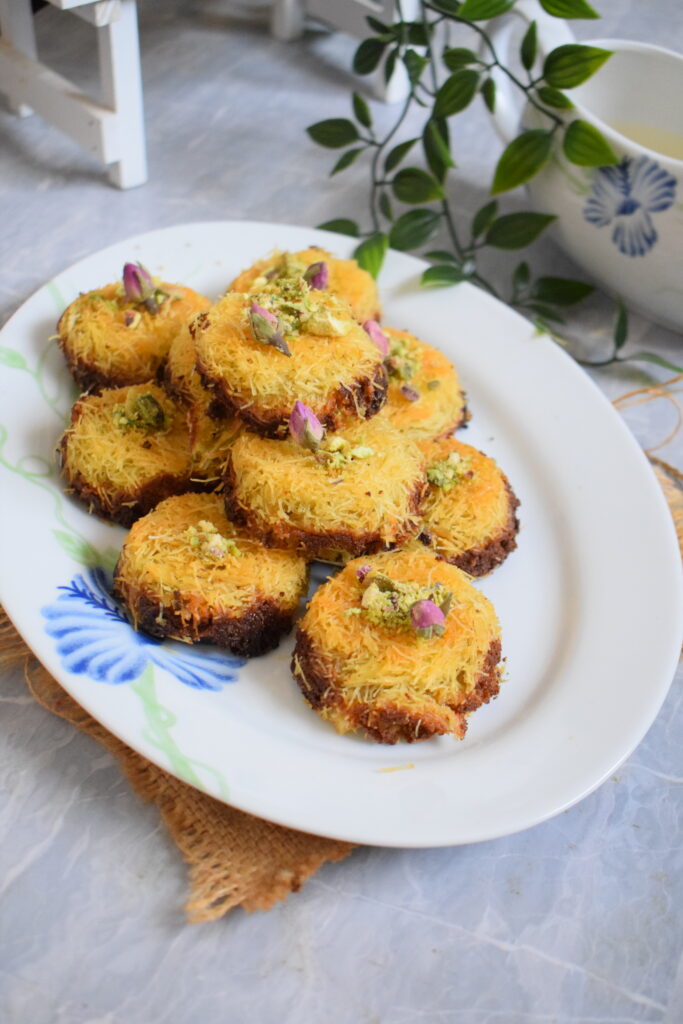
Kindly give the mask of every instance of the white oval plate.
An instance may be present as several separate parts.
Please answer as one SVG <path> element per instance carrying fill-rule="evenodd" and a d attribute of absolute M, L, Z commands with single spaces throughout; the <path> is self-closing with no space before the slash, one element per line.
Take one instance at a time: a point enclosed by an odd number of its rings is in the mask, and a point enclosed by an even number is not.
<path fill-rule="evenodd" d="M 498 571 L 478 584 L 494 602 L 502 623 L 507 674 L 498 699 L 471 716 L 468 737 L 389 747 L 336 734 L 306 707 L 289 673 L 291 638 L 273 653 L 244 664 L 211 648 L 151 642 L 131 630 L 107 592 L 107 576 L 92 565 L 111 567 L 125 531 L 97 519 L 63 494 L 52 454 L 75 392 L 55 343 L 48 341 L 61 310 L 79 293 L 118 278 L 125 260 L 139 260 L 160 276 L 216 297 L 239 270 L 274 248 L 298 249 L 314 242 L 349 256 L 353 241 L 309 228 L 237 222 L 188 224 L 150 232 L 101 251 L 65 271 L 30 298 L 5 326 L 0 339 L 0 432 L 2 601 L 17 628 L 46 667 L 84 708 L 129 745 L 173 774 L 243 810 L 301 830 L 361 843 L 421 847 L 456 844 L 502 836 L 542 821 L 583 798 L 609 776 L 642 739 L 663 701 L 677 662 L 683 616 L 678 551 L 668 510 L 644 455 L 605 398 L 568 356 L 510 309 L 469 285 L 438 291 L 419 288 L 422 261 L 390 251 L 380 280 L 386 323 L 410 330 L 444 351 L 458 365 L 473 414 L 463 438 L 499 460 L 522 501 L 519 548 Z"/>

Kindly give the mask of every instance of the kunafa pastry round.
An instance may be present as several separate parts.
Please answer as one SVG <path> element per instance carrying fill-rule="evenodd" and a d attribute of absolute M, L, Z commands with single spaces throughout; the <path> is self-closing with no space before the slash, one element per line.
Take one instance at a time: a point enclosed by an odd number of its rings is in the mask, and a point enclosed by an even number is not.
<path fill-rule="evenodd" d="M 207 313 L 199 315 L 192 323 L 197 352 L 197 368 L 206 387 L 210 388 L 216 398 L 242 418 L 250 429 L 268 436 L 286 436 L 289 413 L 296 399 L 308 405 L 325 426 L 334 429 L 346 418 L 374 416 L 385 401 L 387 381 L 381 353 L 366 331 L 353 319 L 346 304 L 328 292 L 309 288 L 303 278 L 297 276 L 282 283 L 280 289 L 247 294 L 235 292 L 226 294 Z"/>
<path fill-rule="evenodd" d="M 60 440 L 61 468 L 70 490 L 89 506 L 90 511 L 127 526 L 168 496 L 181 493 L 189 486 L 191 467 L 189 437 L 185 414 L 157 384 L 151 383 L 106 390 L 97 395 L 83 395 L 73 406 L 70 424 Z"/>
<path fill-rule="evenodd" d="M 289 439 L 278 441 L 246 432 L 230 447 L 224 490 L 227 515 L 270 546 L 295 548 L 323 560 L 340 561 L 361 553 L 386 549 L 417 535 L 421 524 L 421 510 L 426 487 L 424 458 L 417 445 L 397 432 L 389 423 L 376 417 L 368 421 L 356 420 L 340 433 L 326 435 L 319 421 L 305 405 L 297 402 L 291 415 Z"/>
<path fill-rule="evenodd" d="M 170 284 L 153 277 L 141 264 L 126 263 L 122 281 L 83 293 L 66 308 L 57 325 L 57 337 L 72 375 L 83 390 L 94 390 L 144 382 L 157 376 L 173 339 L 184 322 L 195 314 L 208 308 L 210 303 L 207 298 L 180 284 Z"/>
<path fill-rule="evenodd" d="M 354 560 L 317 590 L 297 628 L 292 671 L 307 703 L 342 734 L 356 730 L 381 743 L 412 742 L 447 733 L 462 739 L 467 727 L 466 716 L 498 693 L 500 683 L 501 637 L 497 616 L 489 600 L 470 583 L 467 576 L 449 563 L 437 560 L 431 552 L 419 549 L 384 553 Z"/>
<path fill-rule="evenodd" d="M 124 544 L 115 572 L 114 592 L 124 603 L 135 627 L 157 637 L 166 637 L 191 643 L 207 640 L 242 656 L 256 656 L 276 647 L 282 635 L 290 630 L 299 601 L 306 593 L 308 581 L 307 563 L 293 552 L 268 550 L 226 520 L 220 497 L 206 494 L 187 494 L 168 498 L 134 524 Z"/>
<path fill-rule="evenodd" d="M 389 380 L 387 400 L 381 415 L 390 419 L 393 425 L 415 440 L 431 439 L 450 435 L 469 418 L 465 399 L 455 367 L 441 352 L 406 331 L 366 324 L 386 350 L 385 364 Z"/>
<path fill-rule="evenodd" d="M 244 423 L 232 414 L 220 419 L 214 419 L 207 414 L 207 404 L 197 402 L 187 410 L 192 465 L 191 472 L 191 482 L 193 489 L 212 490 L 219 488 L 222 484 L 230 448 L 235 441 L 245 430 Z"/>
<path fill-rule="evenodd" d="M 277 287 L 282 280 L 295 276 L 304 276 L 314 288 L 328 291 L 346 301 L 351 308 L 354 318 L 361 323 L 369 319 L 379 320 L 381 313 L 380 302 L 376 284 L 372 276 L 355 261 L 338 259 L 324 249 L 313 246 L 294 253 L 277 251 L 243 271 L 232 283 L 229 290 L 244 292 L 258 291 L 268 287 Z"/>
<path fill-rule="evenodd" d="M 517 516 L 518 500 L 506 476 L 492 459 L 473 447 L 452 438 L 420 444 L 427 461 L 428 496 L 424 509 L 424 520 L 420 540 L 438 556 L 473 576 L 485 575 L 501 563 L 515 547 L 519 524 Z"/>

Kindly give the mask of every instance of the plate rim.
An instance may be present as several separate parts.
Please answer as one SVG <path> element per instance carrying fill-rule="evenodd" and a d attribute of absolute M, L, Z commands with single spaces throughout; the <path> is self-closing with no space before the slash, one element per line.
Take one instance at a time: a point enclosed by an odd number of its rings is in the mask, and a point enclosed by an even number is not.
<path fill-rule="evenodd" d="M 404 837 L 399 841 L 386 841 L 361 834 L 350 836 L 347 829 L 343 834 L 335 834 L 328 829 L 318 834 L 348 842 L 370 843 L 374 845 L 421 848 L 435 846 L 457 845 L 505 836 L 529 828 L 558 814 L 577 803 L 596 790 L 615 769 L 625 761 L 642 740 L 656 718 L 667 695 L 677 664 L 680 645 L 672 635 L 671 668 L 667 683 L 661 682 L 658 691 L 659 699 L 651 703 L 638 736 L 626 745 L 609 769 L 602 772 L 591 785 L 555 807 L 550 813 L 544 812 L 531 816 L 516 828 L 498 832 L 489 830 L 475 836 L 462 839 L 445 838 L 441 841 L 425 843 L 418 838 Z M 103 257 L 122 246 L 142 243 L 154 236 L 214 228 L 228 232 L 232 228 L 246 229 L 253 226 L 274 231 L 305 231 L 334 248 L 349 244 L 350 240 L 342 236 L 300 225 L 278 224 L 265 221 L 237 220 L 224 221 L 208 220 L 169 225 L 134 235 L 90 253 L 61 270 L 24 300 L 2 327 L 2 333 L 12 328 L 15 318 L 41 294 L 51 281 L 78 270 L 96 257 Z M 620 428 L 622 440 L 646 462 L 645 456 L 633 435 L 594 380 L 548 337 L 538 339 L 561 365 L 592 392 L 594 401 L 599 401 L 612 417 L 612 423 Z M 114 722 L 101 720 L 99 708 L 85 703 L 80 695 L 77 700 L 109 730 L 126 744 L 168 771 L 168 765 L 154 758 L 148 749 L 142 749 Z M 310 825 L 254 809 L 253 803 L 231 795 L 228 803 L 248 813 L 257 814 L 281 825 L 316 832 Z M 501 313 L 528 327 L 528 321 L 505 304 L 466 283 L 458 288 L 472 291 L 497 313 Z M 664 520 L 669 523 L 672 552 L 675 533 L 666 501 L 653 474 L 648 502 L 656 496 L 661 511 L 667 511 Z M 412 262 L 416 270 L 425 268 L 428 264 L 416 256 L 391 251 L 387 258 L 398 257 Z M 0 582 L 5 610 L 13 623 L 11 595 L 7 592 L 8 583 Z M 60 683 L 70 694 L 68 673 L 56 673 L 49 667 Z M 679 619 L 683 619 L 683 588 L 679 579 L 677 606 L 680 612 Z M 31 640 L 17 627 L 29 647 L 33 651 Z"/>

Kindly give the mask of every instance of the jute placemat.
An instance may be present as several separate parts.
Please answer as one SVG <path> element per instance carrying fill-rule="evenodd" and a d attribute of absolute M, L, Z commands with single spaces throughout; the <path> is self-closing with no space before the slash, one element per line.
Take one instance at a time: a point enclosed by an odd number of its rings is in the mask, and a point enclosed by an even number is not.
<path fill-rule="evenodd" d="M 156 804 L 166 827 L 189 867 L 189 895 L 184 909 L 190 922 L 200 922 L 219 918 L 234 907 L 241 906 L 248 910 L 265 910 L 299 888 L 325 861 L 339 861 L 353 850 L 352 844 L 322 838 L 275 825 L 230 807 L 198 791 L 147 761 L 111 734 L 76 703 L 36 659 L 0 609 L 0 669 L 22 664 L 29 691 L 39 704 L 97 740 L 114 755 L 124 775 L 139 798 Z M 671 508 L 680 546 L 683 554 L 683 475 L 660 460 L 651 458 L 653 466 Z"/>

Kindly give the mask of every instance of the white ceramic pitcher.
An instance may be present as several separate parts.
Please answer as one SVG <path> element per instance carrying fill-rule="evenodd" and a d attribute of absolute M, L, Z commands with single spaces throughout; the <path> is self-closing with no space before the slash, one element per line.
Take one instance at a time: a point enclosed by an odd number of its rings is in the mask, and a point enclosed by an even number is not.
<path fill-rule="evenodd" d="M 612 294 L 620 296 L 629 307 L 674 330 L 683 331 L 683 56 L 661 47 L 619 39 L 595 39 L 585 43 L 613 51 L 613 55 L 594 76 L 580 86 L 567 91 L 576 109 L 555 112 L 568 121 L 578 117 L 599 128 L 619 158 L 619 164 L 602 168 L 582 168 L 567 161 L 558 143 L 548 165 L 527 185 L 536 209 L 558 216 L 553 228 L 556 240 L 574 260 Z M 508 77 L 498 76 L 494 122 L 504 142 L 510 142 L 522 127 L 546 127 L 548 120 L 529 105 L 521 112 Z M 539 48 L 544 55 L 559 45 L 576 42 L 565 22 L 545 15 L 538 3 L 520 0 L 512 12 L 526 21 L 537 20 Z M 513 16 L 492 28 L 492 37 L 499 55 L 512 48 Z"/>

